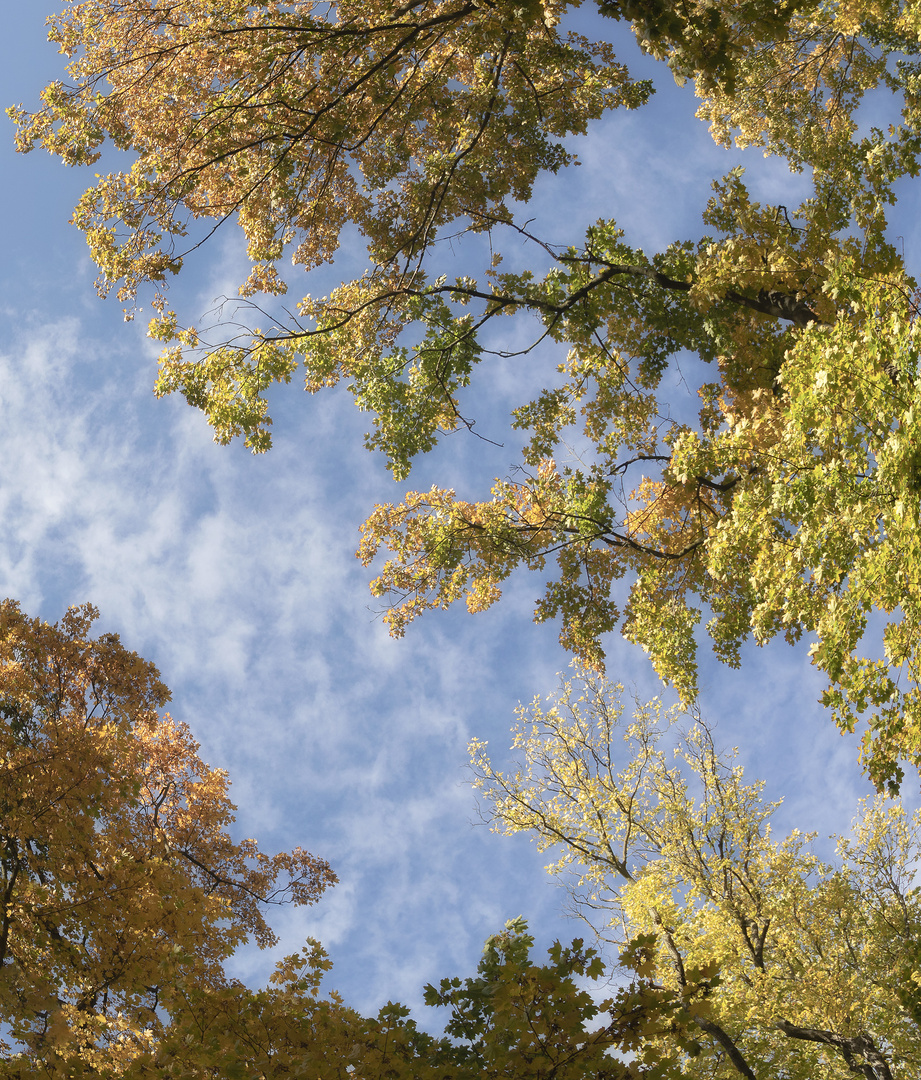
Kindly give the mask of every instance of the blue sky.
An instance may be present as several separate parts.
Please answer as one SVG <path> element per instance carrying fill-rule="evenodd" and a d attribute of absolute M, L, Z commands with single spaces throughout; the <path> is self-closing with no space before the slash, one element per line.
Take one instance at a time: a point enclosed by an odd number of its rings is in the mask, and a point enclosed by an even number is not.
<path fill-rule="evenodd" d="M 461 610 L 425 616 L 400 642 L 387 637 L 355 555 L 359 526 L 374 503 L 400 496 L 381 462 L 361 448 L 366 422 L 343 390 L 308 398 L 294 384 L 273 398 L 275 447 L 267 457 L 213 443 L 204 419 L 180 401 L 153 399 L 157 351 L 144 335 L 145 318 L 126 325 L 117 302 L 97 300 L 83 239 L 66 221 L 89 175 L 67 169 L 39 151 L 17 158 L 10 124 L 0 145 L 4 209 L 0 299 L 0 591 L 51 622 L 70 604 L 90 600 L 102 610 L 99 630 L 117 630 L 126 645 L 157 663 L 173 694 L 172 713 L 192 726 L 206 761 L 230 771 L 240 836 L 255 836 L 266 851 L 301 845 L 329 859 L 341 880 L 314 909 L 278 912 L 279 952 L 296 951 L 308 934 L 322 939 L 336 964 L 329 982 L 354 1006 L 371 1011 L 390 999 L 418 1005 L 424 983 L 473 970 L 485 937 L 523 913 L 542 944 L 583 932 L 564 913 L 564 895 L 543 873 L 544 858 L 526 840 L 498 838 L 477 822 L 476 797 L 464 780 L 469 738 L 488 739 L 499 762 L 505 757 L 515 704 L 549 692 L 567 663 L 551 626 L 533 626 L 530 615 L 541 581 L 514 579 L 499 607 L 473 618 Z M 597 217 L 616 217 L 632 243 L 653 248 L 697 234 L 710 183 L 737 160 L 714 146 L 694 116 L 693 94 L 675 87 L 666 70 L 644 61 L 661 91 L 646 109 L 600 121 L 577 146 L 583 165 L 539 182 L 528 216 L 547 239 L 577 241 Z M 859 797 L 870 792 L 856 765 L 857 739 L 840 737 L 815 703 L 821 688 L 805 652 L 782 646 L 747 650 L 741 672 L 704 664 L 702 706 L 723 745 L 739 745 L 748 776 L 767 779 L 769 798 L 786 798 L 778 826 L 827 834 L 847 831 Z M 556 364 L 549 354 L 494 365 L 480 400 L 481 433 L 506 445 L 498 448 L 463 434 L 453 436 L 409 478 L 415 488 L 448 482 L 474 493 L 511 468 L 518 442 L 500 421 L 535 363 Z M 44 39 L 42 4 L 8 10 L 0 71 L 3 104 L 36 104 L 40 87 L 60 73 L 60 59 Z M 233 236 L 220 239 L 174 287 L 189 308 L 205 309 L 222 291 L 242 248 Z M 661 692 L 642 653 L 615 637 L 609 643 L 609 674 L 646 697 Z M 799 183 L 781 163 L 745 157 L 756 198 L 795 203 Z M 255 984 L 265 980 L 273 958 L 248 950 L 236 960 L 236 973 Z M 910 254 L 917 235 L 909 212 L 898 224 Z"/>

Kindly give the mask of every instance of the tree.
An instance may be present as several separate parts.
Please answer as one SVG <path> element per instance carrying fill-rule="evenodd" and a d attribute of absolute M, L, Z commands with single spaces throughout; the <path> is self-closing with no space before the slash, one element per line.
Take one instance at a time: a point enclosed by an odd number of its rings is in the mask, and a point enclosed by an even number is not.
<path fill-rule="evenodd" d="M 222 965 L 238 945 L 252 937 L 262 947 L 276 943 L 261 909 L 267 904 L 312 904 L 336 878 L 326 862 L 301 850 L 267 857 L 251 839 L 235 843 L 228 832 L 235 808 L 227 796 L 227 775 L 202 763 L 188 728 L 160 711 L 170 696 L 154 667 L 123 647 L 116 635 L 88 636 L 98 612 L 90 605 L 71 609 L 55 626 L 25 616 L 12 600 L 0 604 L 0 738 L 3 764 L 0 773 L 0 877 L 2 916 L 0 923 L 0 1072 L 7 1077 L 118 1075 L 149 1052 L 190 993 L 219 994 L 231 989 Z"/>
<path fill-rule="evenodd" d="M 374 421 L 366 445 L 383 452 L 400 480 L 444 432 L 472 425 L 462 399 L 470 380 L 487 378 L 491 328 L 499 315 L 516 315 L 568 350 L 559 368 L 550 361 L 543 391 L 514 411 L 513 426 L 528 433 L 519 470 L 472 500 L 438 487 L 377 508 L 366 525 L 359 555 L 370 564 L 384 548 L 393 554 L 371 587 L 390 601 L 389 626 L 398 635 L 421 611 L 463 599 L 474 612 L 493 604 L 512 570 L 555 568 L 534 615 L 562 621 L 561 642 L 583 661 L 602 667 L 604 634 L 616 628 L 648 651 L 658 672 L 690 703 L 696 694 L 697 628 L 704 614 L 717 658 L 736 665 L 743 641 L 813 637 L 812 659 L 829 680 L 825 700 L 842 730 L 867 720 L 863 757 L 876 786 L 899 787 L 903 761 L 921 764 L 919 493 L 916 423 L 915 283 L 886 235 L 897 182 L 919 171 L 919 7 L 916 0 L 702 3 L 599 2 L 601 14 L 629 20 L 640 44 L 693 84 L 717 141 L 762 147 L 811 177 L 812 193 L 797 207 L 753 202 L 738 170 L 716 182 L 702 236 L 649 255 L 629 245 L 615 222 L 601 220 L 565 250 L 543 243 L 514 217 L 511 200 L 527 201 L 535 176 L 573 160 L 560 141 L 613 107 L 639 107 L 652 88 L 631 78 L 608 44 L 563 31 L 571 6 L 555 0 L 335 4 L 87 0 L 52 20 L 51 36 L 69 58 L 70 85 L 49 85 L 39 111 L 12 110 L 22 151 L 39 143 L 71 165 L 97 161 L 107 141 L 132 157 L 130 169 L 98 177 L 74 213 L 100 269 L 99 290 L 117 289 L 130 310 L 140 286 L 154 284 L 152 335 L 165 343 L 157 392 L 179 392 L 205 412 L 222 442 L 241 434 L 256 451 L 269 446 L 266 389 L 299 373 L 312 393 L 343 380 Z M 209 328 L 181 324 L 162 287 L 219 225 L 235 217 L 246 236 L 251 269 L 222 322 Z M 348 224 L 368 239 L 368 267 L 321 299 L 306 296 L 290 311 L 274 300 L 289 288 L 278 262 L 286 255 L 308 270 L 332 259 Z M 663 376 L 686 350 L 710 367 L 691 393 L 700 397 L 697 422 L 664 407 Z M 487 239 L 481 276 L 449 278 L 444 246 L 458 231 Z M 504 274 L 499 250 L 512 240 L 532 244 L 534 269 Z M 872 92 L 874 108 L 892 114 L 889 131 L 858 125 L 858 108 Z M 570 437 L 587 443 L 579 465 L 556 464 Z M 883 613 L 883 638 L 864 640 L 871 612 Z M 630 583 L 626 602 L 613 591 L 620 578 Z"/>
<path fill-rule="evenodd" d="M 662 1053 L 649 1040 L 667 1030 L 675 1047 L 694 1045 L 687 1032 L 694 1016 L 704 1016 L 712 972 L 701 971 L 693 989 L 680 996 L 652 985 L 643 952 L 640 948 L 625 951 L 620 971 L 607 971 L 594 951 L 576 939 L 568 949 L 555 942 L 542 966 L 530 957 L 534 941 L 520 917 L 488 941 L 475 978 L 447 979 L 426 989 L 426 1003 L 451 1010 L 443 1037 L 421 1031 L 404 1006 L 388 1002 L 375 1017 L 364 1017 L 344 1005 L 336 993 L 321 998 L 320 981 L 331 965 L 316 942 L 281 962 L 268 988 L 253 992 L 239 985 L 192 999 L 159 1043 L 133 1062 L 127 1074 L 133 1080 L 167 1076 L 263 1077 L 267 1080 L 308 1076 L 324 1079 L 389 1077 L 399 1080 L 547 1080 L 657 1080 L 676 1076 L 676 1054 Z M 606 974 L 620 974 L 622 985 L 600 1002 L 584 986 L 585 979 L 596 981 Z"/>
<path fill-rule="evenodd" d="M 683 992 L 675 993 L 655 985 L 650 978 L 642 943 L 632 943 L 621 955 L 621 975 L 632 976 L 632 981 L 599 1003 L 575 978 L 599 980 L 607 971 L 594 949 L 585 949 L 580 938 L 564 949 L 557 941 L 549 950 L 550 964 L 536 966 L 528 955 L 533 942 L 522 919 L 507 924 L 506 932 L 489 939 L 475 979 L 443 979 L 439 988 L 427 987 L 426 1003 L 452 1008 L 452 1019 L 446 1027 L 453 1055 L 471 1080 L 477 1077 L 553 1076 L 561 1078 L 588 1076 L 616 1080 L 633 1076 L 666 1076 L 674 1074 L 674 1046 L 693 1047 L 688 1031 L 694 1018 L 706 1015 L 706 996 L 716 973 L 712 963 L 695 970 Z M 666 1030 L 673 1044 L 662 1054 L 651 1040 Z"/>
<path fill-rule="evenodd" d="M 771 818 L 779 804 L 764 802 L 761 783 L 747 784 L 733 757 L 718 754 L 708 729 L 699 721 L 686 731 L 677 725 L 681 713 L 654 700 L 624 717 L 619 692 L 589 673 L 566 682 L 552 707 L 521 707 L 513 747 L 520 759 L 512 772 L 495 770 L 482 743 L 471 744 L 474 767 L 490 818 L 499 832 L 525 832 L 555 858 L 551 870 L 566 877 L 581 914 L 607 937 L 649 935 L 654 942 L 653 981 L 678 993 L 687 985 L 689 970 L 710 962 L 720 970 L 706 997 L 708 1012 L 696 1019 L 701 1054 L 683 1057 L 684 1074 L 694 1078 L 765 1080 L 770 1077 L 887 1080 L 916 1076 L 921 1065 L 918 999 L 921 892 L 913 883 L 921 849 L 921 819 L 880 798 L 864 806 L 850 837 L 840 838 L 835 863 L 824 862 L 810 851 L 811 836 L 795 830 L 783 840 L 771 836 Z"/>

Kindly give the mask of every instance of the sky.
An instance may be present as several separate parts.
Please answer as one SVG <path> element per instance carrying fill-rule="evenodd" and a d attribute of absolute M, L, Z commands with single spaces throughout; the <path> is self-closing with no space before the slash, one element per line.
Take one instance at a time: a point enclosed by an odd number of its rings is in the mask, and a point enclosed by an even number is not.
<path fill-rule="evenodd" d="M 541 581 L 512 579 L 499 606 L 474 617 L 462 610 L 428 614 L 398 642 L 389 638 L 367 586 L 371 574 L 355 560 L 359 526 L 375 503 L 401 497 L 382 462 L 361 447 L 366 423 L 343 390 L 308 397 L 294 384 L 273 395 L 274 449 L 264 456 L 214 444 L 204 418 L 180 400 L 155 400 L 156 348 L 145 336 L 145 318 L 125 324 L 118 302 L 98 300 L 82 236 L 67 223 L 74 203 L 92 178 L 38 152 L 17 158 L 10 123 L 0 141 L 2 192 L 0 282 L 0 594 L 16 599 L 27 613 L 55 622 L 69 605 L 92 601 L 102 612 L 97 630 L 119 632 L 125 645 L 156 663 L 173 696 L 170 712 L 190 725 L 206 762 L 230 772 L 238 836 L 256 837 L 266 852 L 300 846 L 328 859 L 341 880 L 313 909 L 280 909 L 272 920 L 282 940 L 270 954 L 247 949 L 234 960 L 233 973 L 256 986 L 265 981 L 277 956 L 298 950 L 308 935 L 321 939 L 335 963 L 327 984 L 365 1012 L 397 999 L 416 1008 L 423 1026 L 438 1026 L 419 1006 L 425 983 L 473 972 L 485 938 L 518 914 L 526 916 L 541 948 L 584 931 L 565 914 L 565 895 L 544 873 L 545 858 L 525 839 L 496 836 L 481 822 L 466 768 L 468 740 L 488 739 L 497 764 L 506 762 L 515 705 L 549 693 L 568 664 L 552 626 L 530 621 Z M 601 120 L 574 145 L 583 164 L 538 182 L 528 215 L 547 239 L 577 241 L 597 217 L 615 217 L 627 230 L 627 242 L 653 249 L 698 234 L 711 179 L 724 174 L 739 156 L 716 148 L 694 114 L 693 93 L 675 86 L 666 70 L 625 47 L 623 57 L 654 78 L 659 91 L 647 108 Z M 815 702 L 823 687 L 810 666 L 805 647 L 746 648 L 739 672 L 704 661 L 701 705 L 722 746 L 738 746 L 747 775 L 766 780 L 768 798 L 783 798 L 776 831 L 847 832 L 859 799 L 871 792 L 857 765 L 857 739 L 840 736 Z M 533 359 L 497 363 L 481 398 L 478 429 L 501 447 L 458 433 L 415 470 L 408 484 L 422 490 L 436 481 L 474 492 L 510 470 L 520 448 L 502 420 L 517 399 Z M 42 85 L 61 74 L 61 60 L 45 39 L 43 2 L 7 10 L 0 75 L 3 105 L 35 105 Z M 205 310 L 224 292 L 241 249 L 233 237 L 215 244 L 181 280 L 183 303 Z M 607 642 L 609 675 L 646 698 L 662 692 L 643 653 L 614 636 Z M 779 162 L 744 156 L 756 198 L 795 203 L 799 182 Z M 912 191 L 899 227 L 909 253 L 919 250 Z"/>

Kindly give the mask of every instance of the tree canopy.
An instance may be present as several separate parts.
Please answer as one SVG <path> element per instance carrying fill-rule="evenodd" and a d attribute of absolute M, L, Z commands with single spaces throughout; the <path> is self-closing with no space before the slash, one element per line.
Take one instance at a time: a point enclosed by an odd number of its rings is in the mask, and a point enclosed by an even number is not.
<path fill-rule="evenodd" d="M 0 808 L 0 887 L 3 891 L 0 930 L 0 1050 L 5 1076 L 119 1075 L 158 1041 L 168 1017 L 182 1010 L 189 994 L 213 994 L 230 985 L 223 965 L 239 944 L 250 939 L 264 947 L 277 941 L 262 912 L 266 904 L 312 904 L 336 878 L 326 862 L 299 849 L 269 857 L 251 839 L 236 843 L 228 832 L 235 808 L 228 798 L 226 774 L 203 763 L 187 727 L 160 711 L 170 696 L 154 667 L 123 647 L 115 634 L 89 637 L 97 612 L 89 605 L 71 609 L 56 626 L 26 617 L 12 601 L 0 604 Z"/>
<path fill-rule="evenodd" d="M 710 963 L 719 969 L 706 994 L 707 1011 L 694 1018 L 699 1046 L 682 1057 L 684 1075 L 694 1078 L 764 1080 L 771 1078 L 842 1080 L 856 1074 L 868 1080 L 907 1080 L 921 1069 L 919 938 L 921 891 L 913 884 L 921 851 L 921 818 L 881 798 L 863 806 L 850 835 L 839 838 L 835 860 L 821 860 L 810 848 L 815 835 L 794 830 L 782 839 L 771 834 L 771 820 L 780 805 L 763 800 L 763 783 L 747 783 L 733 755 L 720 754 L 702 722 L 682 728 L 680 715 L 654 700 L 625 715 L 619 689 L 585 673 L 565 683 L 553 704 L 521 707 L 513 748 L 518 761 L 510 772 L 494 769 L 483 743 L 472 743 L 473 764 L 489 815 L 498 831 L 526 833 L 553 856 L 551 872 L 563 875 L 583 916 L 608 939 L 647 939 L 653 983 L 678 993 L 690 983 L 690 972 Z"/>
<path fill-rule="evenodd" d="M 697 91 L 700 116 L 720 143 L 763 147 L 809 180 L 809 195 L 797 205 L 763 205 L 752 198 L 739 169 L 715 181 L 702 233 L 652 253 L 636 249 L 616 221 L 599 220 L 564 248 L 542 242 L 517 214 L 538 175 L 573 160 L 562 140 L 613 108 L 640 108 L 653 88 L 632 78 L 609 43 L 571 30 L 575 5 L 552 0 L 328 3 L 85 0 L 51 20 L 51 37 L 69 59 L 68 80 L 47 86 L 38 110 L 14 109 L 20 150 L 40 144 L 69 164 L 91 164 L 110 146 L 128 155 L 129 167 L 98 176 L 74 212 L 100 271 L 99 291 L 116 289 L 130 311 L 141 286 L 153 288 L 151 334 L 164 343 L 158 393 L 178 392 L 204 411 L 222 442 L 241 435 L 257 452 L 270 446 L 266 390 L 298 377 L 312 393 L 344 381 L 373 421 L 366 445 L 385 454 L 398 479 L 447 432 L 470 425 L 463 390 L 489 378 L 492 327 L 499 316 L 515 316 L 534 329 L 531 362 L 545 372 L 541 393 L 525 396 L 511 418 L 525 440 L 519 471 L 469 494 L 438 487 L 373 510 L 358 553 L 367 564 L 390 552 L 371 588 L 390 602 L 389 624 L 396 635 L 419 613 L 463 599 L 473 612 L 495 603 L 505 579 L 518 567 L 549 575 L 535 618 L 561 622 L 561 642 L 583 661 L 602 667 L 604 634 L 617 628 L 649 653 L 657 671 L 690 703 L 697 689 L 696 653 L 702 618 L 718 659 L 735 665 L 742 642 L 810 638 L 812 660 L 827 678 L 825 702 L 843 731 L 867 720 L 862 757 L 876 786 L 898 787 L 904 762 L 921 763 L 919 472 L 916 411 L 916 284 L 886 231 L 899 182 L 918 173 L 921 8 L 915 0 L 744 0 L 726 4 L 598 2 L 600 14 L 629 22 L 639 43 Z M 250 268 L 223 323 L 182 326 L 164 291 L 190 254 L 227 221 L 236 221 L 246 238 Z M 283 258 L 308 270 L 334 260 L 345 228 L 357 228 L 368 248 L 365 269 L 327 294 L 283 305 L 291 273 L 278 269 Z M 662 399 L 666 373 L 688 353 L 701 361 L 691 414 Z M 465 231 L 484 237 L 485 262 L 476 277 L 452 274 L 450 238 Z M 535 255 L 526 273 L 501 270 L 502 246 L 524 238 Z M 580 462 L 557 464 L 574 439 L 586 446 Z M 885 123 L 872 127 L 860 109 L 868 98 Z"/>
<path fill-rule="evenodd" d="M 654 985 L 642 949 L 625 949 L 621 964 L 610 969 L 578 938 L 567 949 L 555 942 L 542 965 L 532 958 L 533 940 L 523 919 L 510 920 L 505 931 L 488 939 L 475 977 L 446 979 L 425 989 L 426 1004 L 449 1010 L 444 1036 L 434 1036 L 419 1028 L 404 1006 L 388 1002 L 375 1017 L 364 1017 L 342 1003 L 338 995 L 320 996 L 320 981 L 331 964 L 316 943 L 281 962 L 268 989 L 253 992 L 239 985 L 184 1012 L 149 1058 L 131 1071 L 136 1080 L 164 1076 L 264 1077 L 269 1080 L 310 1076 L 326 1080 L 390 1077 L 394 1080 L 441 1080 L 448 1075 L 464 1080 L 658 1080 L 676 1076 L 681 1047 L 694 1045 L 690 1033 L 694 1017 L 705 1014 L 706 971 L 688 994 L 678 994 Z M 620 985 L 604 999 L 587 988 L 607 975 L 617 975 Z M 647 1040 L 650 1033 L 669 1038 L 665 1051 Z"/>

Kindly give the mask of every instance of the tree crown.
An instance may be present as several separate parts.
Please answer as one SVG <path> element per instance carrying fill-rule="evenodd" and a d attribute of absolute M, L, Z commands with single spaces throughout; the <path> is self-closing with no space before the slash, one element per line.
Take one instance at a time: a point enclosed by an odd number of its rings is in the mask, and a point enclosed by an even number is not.
<path fill-rule="evenodd" d="M 213 989 L 228 985 L 222 966 L 240 943 L 252 938 L 263 947 L 276 941 L 262 911 L 266 903 L 312 904 L 336 878 L 326 862 L 299 849 L 269 857 L 252 840 L 234 841 L 229 832 L 235 808 L 228 798 L 226 774 L 203 763 L 187 727 L 160 711 L 170 696 L 155 667 L 123 647 L 115 634 L 89 635 L 98 613 L 91 605 L 71 609 L 55 626 L 25 616 L 12 600 L 0 605 L 0 736 L 3 766 L 0 772 L 0 885 L 3 903 L 0 927 L 0 1011 L 9 1053 L 18 1052 L 50 1076 L 124 1068 L 147 1051 L 163 1029 L 164 1018 L 182 1008 L 190 988 Z"/>

